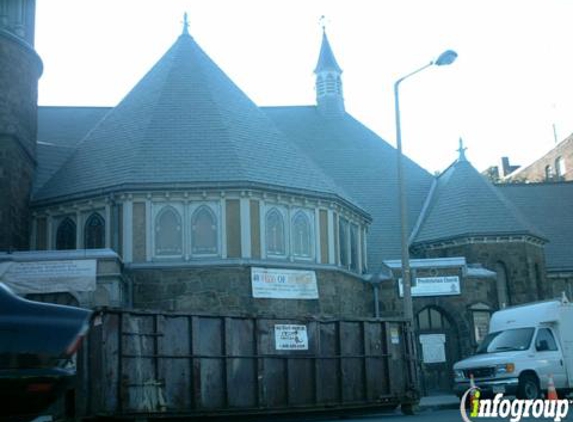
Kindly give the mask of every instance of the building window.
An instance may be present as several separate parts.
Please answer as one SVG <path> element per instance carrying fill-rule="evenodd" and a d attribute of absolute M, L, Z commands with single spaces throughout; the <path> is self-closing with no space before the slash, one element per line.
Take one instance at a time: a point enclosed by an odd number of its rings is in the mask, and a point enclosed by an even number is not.
<path fill-rule="evenodd" d="M 105 221 L 99 213 L 92 213 L 85 223 L 84 232 L 84 245 L 85 249 L 96 249 L 105 247 Z"/>
<path fill-rule="evenodd" d="M 558 180 L 563 180 L 566 171 L 564 159 L 562 157 L 558 157 L 555 161 L 555 170 L 556 176 Z"/>
<path fill-rule="evenodd" d="M 182 255 L 182 241 L 181 218 L 178 212 L 172 206 L 166 206 L 160 211 L 155 220 L 155 254 L 159 256 L 165 256 Z"/>
<path fill-rule="evenodd" d="M 192 254 L 216 254 L 218 251 L 218 235 L 217 218 L 211 209 L 207 206 L 203 205 L 196 210 L 193 215 L 191 221 L 191 234 Z"/>
<path fill-rule="evenodd" d="M 267 214 L 265 219 L 266 245 L 266 251 L 268 255 L 278 255 L 283 256 L 286 254 L 285 241 L 285 228 L 283 216 L 279 210 L 273 207 Z"/>
<path fill-rule="evenodd" d="M 418 330 L 442 330 L 450 328 L 450 324 L 446 316 L 439 310 L 435 308 L 431 307 L 427 307 L 420 311 L 417 315 L 415 319 L 416 326 L 418 327 Z"/>
<path fill-rule="evenodd" d="M 484 339 L 488 332 L 491 315 L 489 311 L 485 310 L 472 310 L 473 320 L 474 336 L 476 344 L 479 344 Z"/>
<path fill-rule="evenodd" d="M 302 211 L 298 211 L 293 218 L 292 227 L 293 234 L 292 243 L 292 253 L 294 257 L 303 258 L 308 258 L 312 257 L 311 224 L 309 219 L 306 213 Z"/>
<path fill-rule="evenodd" d="M 76 224 L 70 217 L 66 217 L 59 225 L 57 230 L 56 239 L 56 249 L 63 250 L 76 249 Z"/>
<path fill-rule="evenodd" d="M 358 228 L 355 224 L 351 224 L 350 227 L 350 269 L 354 271 L 358 271 L 358 251 L 359 247 L 358 242 Z"/>
<path fill-rule="evenodd" d="M 550 165 L 546 165 L 548 166 L 545 166 L 545 171 L 544 169 L 545 175 L 545 180 L 548 181 L 552 179 L 553 177 L 553 173 L 552 169 Z"/>
<path fill-rule="evenodd" d="M 348 221 L 343 218 L 339 218 L 339 253 L 340 265 L 344 267 L 348 267 L 349 265 L 348 229 Z"/>
<path fill-rule="evenodd" d="M 495 266 L 495 271 L 497 274 L 497 284 L 498 302 L 500 309 L 502 309 L 511 304 L 511 299 L 508 286 L 509 282 L 508 281 L 507 270 L 505 264 L 502 262 L 497 262 Z"/>

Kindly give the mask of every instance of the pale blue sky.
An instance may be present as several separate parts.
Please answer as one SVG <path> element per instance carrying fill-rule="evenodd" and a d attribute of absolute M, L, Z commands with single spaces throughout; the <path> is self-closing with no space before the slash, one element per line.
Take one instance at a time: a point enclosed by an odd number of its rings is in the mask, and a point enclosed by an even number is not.
<path fill-rule="evenodd" d="M 342 69 L 346 109 L 393 145 L 395 139 L 393 85 L 395 80 L 428 62 L 447 48 L 456 50 L 460 56 L 453 65 L 442 68 L 433 67 L 404 82 L 401 93 L 404 151 L 429 171 L 444 170 L 456 157 L 459 136 L 463 137 L 469 159 L 480 171 L 507 155 L 513 163 L 525 164 L 554 146 L 553 123 L 560 141 L 573 131 L 573 85 L 571 77 L 571 20 L 573 16 L 573 2 L 566 0 L 432 0 L 163 0 L 37 0 L 36 48 L 44 62 L 45 70 L 40 82 L 39 101 L 41 105 L 116 105 L 172 44 L 181 31 L 182 14 L 189 12 L 190 33 L 214 61 L 259 105 L 305 105 L 314 103 L 314 68 L 318 55 L 321 33 L 319 17 L 326 14 L 327 31 L 333 50 Z"/>

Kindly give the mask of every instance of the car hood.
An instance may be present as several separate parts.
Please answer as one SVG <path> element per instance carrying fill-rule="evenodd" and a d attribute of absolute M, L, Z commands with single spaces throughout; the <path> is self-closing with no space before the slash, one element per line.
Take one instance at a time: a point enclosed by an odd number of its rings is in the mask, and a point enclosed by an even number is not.
<path fill-rule="evenodd" d="M 471 368 L 492 366 L 507 363 L 522 355 L 527 353 L 527 351 L 507 351 L 503 352 L 480 354 L 475 355 L 457 362 L 454 365 L 454 370 L 461 370 Z"/>

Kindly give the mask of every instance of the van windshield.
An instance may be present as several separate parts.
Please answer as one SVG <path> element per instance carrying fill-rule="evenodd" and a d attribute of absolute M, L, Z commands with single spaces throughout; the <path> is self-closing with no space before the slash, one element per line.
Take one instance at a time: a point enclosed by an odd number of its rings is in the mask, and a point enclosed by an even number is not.
<path fill-rule="evenodd" d="M 478 348 L 476 352 L 478 354 L 492 353 L 510 351 L 526 350 L 529 348 L 534 331 L 534 328 L 519 328 L 495 332 L 488 334 Z"/>

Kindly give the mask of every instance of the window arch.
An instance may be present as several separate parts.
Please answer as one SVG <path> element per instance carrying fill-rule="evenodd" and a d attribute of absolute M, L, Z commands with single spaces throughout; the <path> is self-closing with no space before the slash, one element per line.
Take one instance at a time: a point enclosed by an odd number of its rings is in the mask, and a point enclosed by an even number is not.
<path fill-rule="evenodd" d="M 56 237 L 56 249 L 63 250 L 76 249 L 76 223 L 69 217 L 65 217 L 61 222 L 58 227 Z"/>
<path fill-rule="evenodd" d="M 166 206 L 160 211 L 155 220 L 155 255 L 165 256 L 182 255 L 182 241 L 181 218 L 178 212 L 172 206 Z"/>
<path fill-rule="evenodd" d="M 105 221 L 98 212 L 93 212 L 86 221 L 84 228 L 84 245 L 85 249 L 96 249 L 105 247 Z"/>
<path fill-rule="evenodd" d="M 347 220 L 343 218 L 339 218 L 339 253 L 340 265 L 344 267 L 349 267 L 349 240 L 348 229 L 349 225 Z"/>
<path fill-rule="evenodd" d="M 562 180 L 564 176 L 566 171 L 565 167 L 565 163 L 563 157 L 560 156 L 556 158 L 555 163 L 555 170 L 556 176 L 558 180 Z"/>
<path fill-rule="evenodd" d="M 547 181 L 552 179 L 553 175 L 552 167 L 550 165 L 546 165 L 544 170 L 545 174 L 545 180 L 547 180 Z"/>
<path fill-rule="evenodd" d="M 285 238 L 285 234 L 284 219 L 281 213 L 278 209 L 274 208 L 266 213 L 265 224 L 266 253 L 270 255 L 286 255 Z"/>
<path fill-rule="evenodd" d="M 417 314 L 415 318 L 415 322 L 416 326 L 419 331 L 430 330 L 442 330 L 450 328 L 451 325 L 448 316 L 439 308 L 433 306 L 429 306 L 424 308 Z"/>
<path fill-rule="evenodd" d="M 497 274 L 497 283 L 498 303 L 500 308 L 503 308 L 511 304 L 511 298 L 509 289 L 509 285 L 506 266 L 502 261 L 496 263 L 495 267 L 495 271 Z"/>
<path fill-rule="evenodd" d="M 297 211 L 292 221 L 292 230 L 293 234 L 292 243 L 292 254 L 296 257 L 308 258 L 312 257 L 312 230 L 310 221 L 307 215 L 304 211 Z"/>
<path fill-rule="evenodd" d="M 218 251 L 218 232 L 217 219 L 211 208 L 205 205 L 201 205 L 193 214 L 191 220 L 191 244 L 192 254 L 216 254 Z"/>

